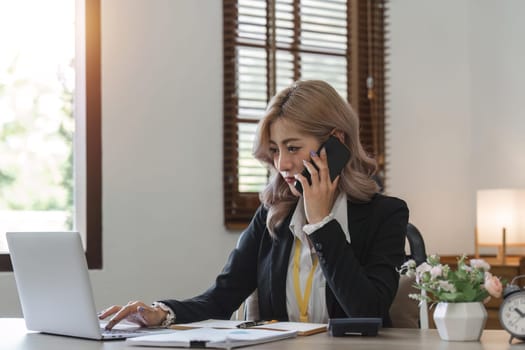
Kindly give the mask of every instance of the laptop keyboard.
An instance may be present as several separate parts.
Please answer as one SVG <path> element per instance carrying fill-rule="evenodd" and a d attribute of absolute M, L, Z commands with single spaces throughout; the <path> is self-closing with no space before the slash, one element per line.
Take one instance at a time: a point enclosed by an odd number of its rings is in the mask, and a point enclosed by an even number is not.
<path fill-rule="evenodd" d="M 123 329 L 114 329 L 108 330 L 104 328 L 101 328 L 101 333 L 104 338 L 125 338 L 133 336 L 137 336 L 163 332 L 170 332 L 166 329 L 153 329 L 145 328 Z"/>
<path fill-rule="evenodd" d="M 108 330 L 104 328 L 101 328 L 101 332 L 104 334 L 109 334 L 113 335 L 117 334 L 126 334 L 137 333 L 141 333 L 141 330 L 137 329 L 114 329 Z"/>

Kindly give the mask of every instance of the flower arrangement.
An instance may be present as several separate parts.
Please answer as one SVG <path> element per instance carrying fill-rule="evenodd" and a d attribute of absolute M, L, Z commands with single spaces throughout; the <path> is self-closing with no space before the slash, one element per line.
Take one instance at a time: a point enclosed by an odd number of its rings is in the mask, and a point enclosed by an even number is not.
<path fill-rule="evenodd" d="M 415 276 L 415 287 L 427 293 L 412 294 L 408 295 L 413 299 L 420 300 L 425 300 L 431 303 L 444 302 L 454 303 L 461 302 L 487 302 L 491 296 L 497 298 L 501 297 L 503 287 L 500 279 L 489 272 L 491 266 L 482 259 L 470 259 L 470 265 L 465 254 L 458 258 L 457 270 L 452 270 L 447 264 L 441 264 L 439 256 L 433 255 L 428 257 L 427 261 L 417 266 L 414 260 L 409 260 L 402 265 L 400 272 L 409 276 Z"/>

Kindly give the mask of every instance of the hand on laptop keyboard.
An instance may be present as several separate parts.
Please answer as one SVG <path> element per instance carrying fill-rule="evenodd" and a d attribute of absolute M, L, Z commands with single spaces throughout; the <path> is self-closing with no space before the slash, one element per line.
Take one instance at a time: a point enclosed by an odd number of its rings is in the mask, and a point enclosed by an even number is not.
<path fill-rule="evenodd" d="M 108 308 L 99 314 L 99 319 L 103 320 L 108 317 L 112 316 L 105 328 L 109 330 L 121 321 L 124 320 L 134 323 L 142 327 L 153 327 L 160 326 L 166 318 L 168 313 L 159 307 L 152 307 L 140 301 L 133 301 L 124 306 L 115 305 Z"/>

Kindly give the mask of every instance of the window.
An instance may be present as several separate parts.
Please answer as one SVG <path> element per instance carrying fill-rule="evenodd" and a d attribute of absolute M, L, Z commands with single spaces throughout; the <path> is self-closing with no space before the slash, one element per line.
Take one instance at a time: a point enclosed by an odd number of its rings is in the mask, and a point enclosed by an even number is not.
<path fill-rule="evenodd" d="M 43 2 L 38 0 L 0 2 L 0 30 L 2 53 L 0 60 L 0 214 L 0 271 L 8 271 L 12 269 L 5 240 L 4 231 L 33 230 L 37 231 L 76 230 L 82 232 L 89 268 L 101 268 L 101 200 L 100 61 L 100 0 L 53 0 Z"/>
<path fill-rule="evenodd" d="M 385 40 L 386 0 L 223 0 L 224 34 L 224 193 L 225 223 L 228 228 L 237 229 L 246 227 L 259 204 L 258 193 L 267 183 L 268 173 L 251 155 L 256 126 L 270 98 L 278 91 L 298 79 L 321 79 L 330 83 L 346 98 L 358 112 L 361 124 L 361 138 L 366 150 L 378 160 L 380 177 L 384 178 L 385 168 L 384 117 L 385 109 Z"/>

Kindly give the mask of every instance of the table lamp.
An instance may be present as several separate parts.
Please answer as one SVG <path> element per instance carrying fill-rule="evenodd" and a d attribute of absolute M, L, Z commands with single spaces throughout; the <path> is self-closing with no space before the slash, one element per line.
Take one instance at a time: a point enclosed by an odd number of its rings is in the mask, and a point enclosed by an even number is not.
<path fill-rule="evenodd" d="M 507 247 L 525 247 L 525 189 L 485 189 L 477 191 L 477 215 L 475 235 L 475 255 L 479 258 L 479 247 L 494 247 L 498 248 L 497 257 L 504 264 L 507 253 Z"/>

